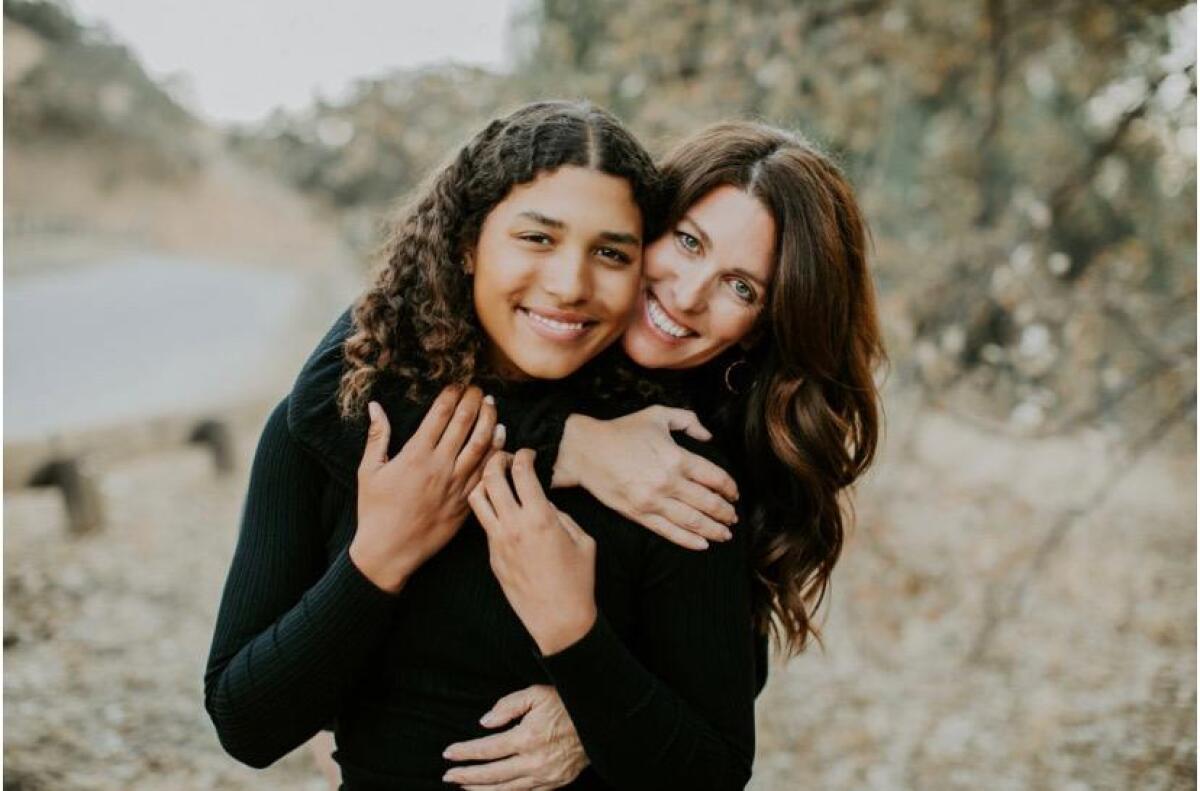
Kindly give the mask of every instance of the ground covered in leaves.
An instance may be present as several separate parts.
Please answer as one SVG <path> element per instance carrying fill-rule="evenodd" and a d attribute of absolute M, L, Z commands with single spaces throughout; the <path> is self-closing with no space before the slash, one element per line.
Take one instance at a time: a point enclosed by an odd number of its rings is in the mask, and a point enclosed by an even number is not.
<path fill-rule="evenodd" d="M 835 575 L 824 652 L 816 647 L 783 666 L 776 661 L 759 706 L 758 750 L 752 791 L 884 789 L 1080 791 L 1195 788 L 1195 464 L 1190 422 L 1132 459 L 1107 435 L 1093 431 L 1055 439 L 1020 439 L 988 432 L 934 410 L 893 410 L 887 450 L 858 497 L 858 522 Z M 168 452 L 106 468 L 101 479 L 110 523 L 101 533 L 70 538 L 59 501 L 51 492 L 10 492 L 5 495 L 4 700 L 4 789 L 321 789 L 327 787 L 302 749 L 262 773 L 241 766 L 222 752 L 202 707 L 202 675 L 220 588 L 233 545 L 254 436 L 248 431 L 240 443 L 241 470 L 229 479 L 216 478 L 200 451 Z"/>

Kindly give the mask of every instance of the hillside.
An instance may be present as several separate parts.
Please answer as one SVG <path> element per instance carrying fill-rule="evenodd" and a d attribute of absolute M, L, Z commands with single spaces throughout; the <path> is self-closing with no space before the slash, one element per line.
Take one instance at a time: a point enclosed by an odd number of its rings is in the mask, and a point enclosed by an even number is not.
<path fill-rule="evenodd" d="M 175 101 L 165 87 L 148 76 L 130 51 L 99 29 L 83 27 L 54 2 L 5 2 L 5 249 L 10 277 L 57 266 L 87 263 L 128 250 L 152 250 L 268 265 L 324 270 L 354 268 L 353 257 L 340 238 L 337 219 L 317 203 L 298 194 L 275 176 L 227 152 L 223 131 L 211 129 Z"/>

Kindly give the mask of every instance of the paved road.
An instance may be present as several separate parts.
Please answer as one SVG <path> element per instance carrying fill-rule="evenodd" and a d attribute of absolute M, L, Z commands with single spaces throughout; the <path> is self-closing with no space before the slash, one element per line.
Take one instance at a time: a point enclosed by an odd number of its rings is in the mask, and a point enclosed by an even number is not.
<path fill-rule="evenodd" d="M 279 386 L 285 368 L 294 365 L 292 349 L 300 323 L 311 323 L 314 286 L 304 275 L 286 270 L 237 267 L 189 259 L 142 256 L 12 280 L 5 287 L 4 426 L 7 440 L 16 441 L 233 402 Z"/>

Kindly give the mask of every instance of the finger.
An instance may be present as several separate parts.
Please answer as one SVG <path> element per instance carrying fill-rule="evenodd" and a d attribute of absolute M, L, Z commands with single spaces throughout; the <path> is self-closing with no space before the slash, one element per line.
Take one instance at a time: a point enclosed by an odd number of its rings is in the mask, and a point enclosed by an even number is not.
<path fill-rule="evenodd" d="M 522 448 L 516 452 L 512 462 L 512 477 L 516 492 L 522 507 L 538 506 L 548 503 L 541 485 L 536 476 L 534 465 L 535 452 L 527 448 Z"/>
<path fill-rule="evenodd" d="M 688 549 L 700 551 L 708 548 L 709 544 L 703 537 L 697 535 L 674 524 L 663 517 L 656 514 L 650 514 L 645 516 L 640 520 L 643 525 L 666 540 Z"/>
<path fill-rule="evenodd" d="M 730 531 L 723 525 L 692 507 L 674 498 L 664 498 L 658 505 L 659 514 L 683 529 L 688 530 L 712 541 L 724 541 L 731 537 Z"/>
<path fill-rule="evenodd" d="M 480 723 L 486 727 L 493 728 L 500 727 L 515 719 L 523 716 L 531 710 L 535 701 L 535 696 L 539 690 L 538 684 L 512 693 L 499 699 L 487 713 L 480 719 Z"/>
<path fill-rule="evenodd" d="M 477 483 L 469 492 L 467 500 L 470 507 L 483 528 L 489 533 L 499 528 L 500 524 L 499 518 L 487 495 L 486 489 L 481 483 Z"/>
<path fill-rule="evenodd" d="M 506 471 L 512 460 L 511 455 L 503 452 L 496 452 L 485 466 L 481 481 L 482 487 L 486 490 L 487 496 L 499 520 L 501 526 L 510 522 L 519 512 L 520 506 L 508 482 Z"/>
<path fill-rule="evenodd" d="M 453 459 L 457 457 L 477 420 L 483 400 L 483 394 L 479 387 L 471 386 L 466 389 L 436 446 L 436 452 L 444 458 Z"/>
<path fill-rule="evenodd" d="M 731 525 L 737 522 L 736 510 L 730 502 L 720 495 L 701 485 L 688 479 L 677 484 L 674 497 L 687 505 L 726 525 Z"/>
<path fill-rule="evenodd" d="M 503 450 L 506 442 L 506 427 L 501 423 L 497 423 L 493 433 L 492 447 L 496 450 Z"/>
<path fill-rule="evenodd" d="M 590 535 L 568 514 L 562 511 L 558 511 L 557 514 L 561 525 L 576 542 L 582 542 L 590 539 Z"/>
<path fill-rule="evenodd" d="M 660 407 L 661 414 L 666 420 L 668 430 L 683 430 L 690 436 L 698 440 L 707 441 L 712 439 L 712 434 L 703 425 L 695 413 L 689 410 L 667 407 Z"/>
<path fill-rule="evenodd" d="M 452 416 L 464 390 L 459 385 L 448 385 L 442 389 L 438 396 L 434 400 L 425 416 L 414 433 L 412 438 L 427 447 L 434 448 Z"/>
<path fill-rule="evenodd" d="M 515 727 L 502 732 L 471 740 L 450 745 L 443 753 L 443 757 L 452 761 L 475 761 L 496 760 L 515 755 L 519 752 Z"/>
<path fill-rule="evenodd" d="M 502 453 L 504 451 L 490 450 L 482 463 L 478 464 L 475 469 L 464 483 L 462 491 L 469 493 L 473 491 L 481 482 L 483 473 L 492 456 L 498 453 Z"/>
<path fill-rule="evenodd" d="M 377 402 L 371 400 L 368 404 L 368 412 L 370 419 L 366 443 L 360 465 L 360 471 L 372 471 L 386 464 L 389 438 L 390 438 L 390 425 L 383 409 Z"/>
<path fill-rule="evenodd" d="M 527 776 L 531 768 L 529 759 L 521 755 L 513 755 L 503 759 L 478 765 L 454 767 L 444 775 L 443 781 L 465 786 L 470 785 L 483 785 L 488 786 L 525 779 L 527 788 L 534 784 L 533 778 Z"/>
<path fill-rule="evenodd" d="M 461 479 L 474 473 L 493 446 L 497 415 L 492 396 L 483 397 L 471 435 L 458 453 L 453 468 L 454 475 Z"/>
<path fill-rule="evenodd" d="M 736 482 L 723 468 L 703 457 L 685 450 L 683 470 L 686 477 L 721 495 L 731 502 L 736 502 L 740 496 Z"/>

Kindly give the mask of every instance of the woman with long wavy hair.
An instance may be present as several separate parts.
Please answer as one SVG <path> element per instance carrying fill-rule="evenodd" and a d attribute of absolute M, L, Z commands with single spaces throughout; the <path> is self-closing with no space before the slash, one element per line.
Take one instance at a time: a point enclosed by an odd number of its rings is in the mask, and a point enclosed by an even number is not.
<path fill-rule="evenodd" d="M 832 160 L 799 135 L 759 123 L 729 122 L 710 126 L 681 142 L 660 162 L 669 201 L 664 234 L 646 247 L 643 294 L 622 345 L 629 361 L 686 390 L 693 412 L 657 406 L 605 422 L 580 414 L 547 423 L 541 462 L 554 461 L 553 486 L 582 486 L 606 505 L 670 540 L 700 552 L 738 532 L 748 532 L 754 585 L 753 605 L 759 657 L 758 686 L 764 684 L 768 634 L 784 656 L 795 656 L 821 634 L 815 620 L 843 546 L 852 486 L 871 464 L 877 447 L 881 409 L 873 372 L 886 360 L 867 260 L 867 229 L 850 184 Z M 447 777 L 466 788 L 555 787 L 588 759 L 554 688 L 540 684 L 505 696 L 488 712 L 486 724 L 493 728 L 519 723 L 489 737 L 449 746 L 451 758 L 484 762 L 455 768 Z M 741 486 L 674 443 L 672 429 L 706 437 L 705 424 L 714 428 Z"/>
<path fill-rule="evenodd" d="M 546 493 L 554 471 L 526 449 L 539 425 L 565 402 L 604 420 L 646 405 L 634 396 L 614 398 L 605 349 L 625 328 L 641 287 L 642 239 L 655 232 L 659 178 L 647 154 L 613 117 L 587 103 L 542 102 L 488 124 L 428 181 L 401 216 L 375 283 L 356 303 L 344 337 L 319 348 L 267 422 L 257 448 L 238 541 L 221 602 L 205 679 L 205 704 L 225 750 L 251 766 L 267 766 L 326 727 L 334 730 L 344 789 L 443 788 L 444 745 L 485 735 L 477 713 L 513 687 L 547 682 L 558 691 L 592 766 L 571 778 L 571 788 L 742 788 L 749 778 L 753 754 L 754 645 L 747 535 L 697 554 L 639 529 L 576 486 Z"/>

